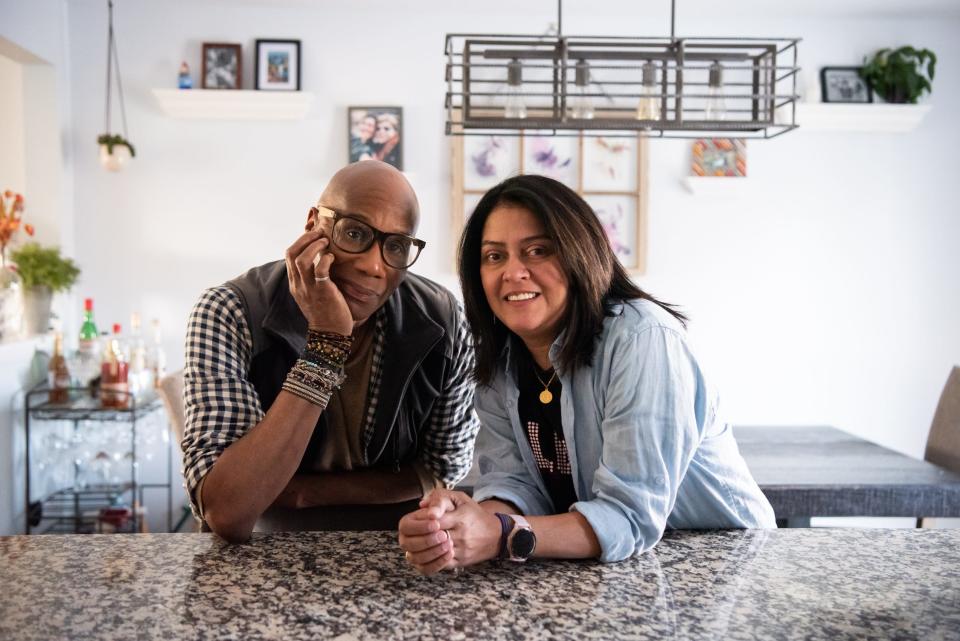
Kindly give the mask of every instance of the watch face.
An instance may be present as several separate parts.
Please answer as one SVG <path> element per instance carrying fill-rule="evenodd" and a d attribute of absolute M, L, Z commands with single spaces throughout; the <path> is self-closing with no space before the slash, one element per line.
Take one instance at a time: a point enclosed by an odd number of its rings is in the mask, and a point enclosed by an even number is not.
<path fill-rule="evenodd" d="M 525 559 L 530 557 L 534 550 L 536 543 L 536 539 L 535 535 L 531 530 L 523 529 L 519 529 L 513 534 L 511 545 L 511 555 L 516 558 L 521 558 Z"/>

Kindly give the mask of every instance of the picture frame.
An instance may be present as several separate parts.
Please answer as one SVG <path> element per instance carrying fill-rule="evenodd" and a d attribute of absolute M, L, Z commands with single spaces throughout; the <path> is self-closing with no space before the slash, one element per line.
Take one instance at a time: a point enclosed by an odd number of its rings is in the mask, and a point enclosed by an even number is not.
<path fill-rule="evenodd" d="M 242 48 L 240 44 L 226 43 L 202 43 L 202 63 L 201 86 L 205 89 L 211 89 L 238 90 L 242 88 Z"/>
<path fill-rule="evenodd" d="M 704 177 L 731 177 L 735 178 L 746 177 L 746 140 L 741 138 L 731 139 L 697 139 L 692 146 L 692 157 L 691 170 L 693 175 Z"/>
<path fill-rule="evenodd" d="M 255 72 L 254 77 L 256 90 L 281 91 L 299 91 L 301 79 L 301 41 L 288 39 L 256 39 L 255 44 Z"/>
<path fill-rule="evenodd" d="M 852 66 L 854 67 L 823 67 L 820 72 L 821 98 L 823 103 L 873 103 L 873 92 L 870 83 L 861 76 L 862 67 Z"/>
<path fill-rule="evenodd" d="M 619 138 L 608 138 L 607 146 L 595 142 L 596 138 L 580 131 L 571 136 L 550 136 L 531 130 L 519 136 L 451 136 L 451 234 L 458 239 L 468 218 L 485 192 L 506 178 L 520 174 L 540 174 L 559 180 L 582 196 L 594 209 L 608 234 L 612 248 L 623 266 L 630 274 L 645 274 L 647 250 L 648 165 L 648 139 L 642 135 Z M 607 153 L 614 148 L 615 172 L 610 175 L 608 163 L 591 168 L 591 164 L 601 160 L 610 161 Z M 597 170 L 605 176 L 590 176 Z"/>
<path fill-rule="evenodd" d="M 403 167 L 402 142 L 404 133 L 403 128 L 402 106 L 351 106 L 347 108 L 348 148 L 348 157 L 350 163 L 368 159 L 375 159 L 384 161 L 402 171 Z"/>

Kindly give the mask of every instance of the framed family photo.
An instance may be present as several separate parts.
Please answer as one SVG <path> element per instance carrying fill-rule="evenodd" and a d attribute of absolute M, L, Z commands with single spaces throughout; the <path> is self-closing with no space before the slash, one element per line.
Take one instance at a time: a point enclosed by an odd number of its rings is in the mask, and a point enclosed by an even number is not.
<path fill-rule="evenodd" d="M 255 45 L 255 89 L 260 90 L 295 91 L 300 90 L 300 50 L 301 44 L 299 40 L 279 40 L 257 39 Z"/>
<path fill-rule="evenodd" d="M 202 43 L 202 89 L 241 89 L 242 81 L 242 60 L 240 44 L 218 43 Z"/>
<path fill-rule="evenodd" d="M 693 144 L 691 170 L 694 176 L 741 177 L 746 177 L 746 139 L 698 139 Z"/>
<path fill-rule="evenodd" d="M 384 161 L 403 171 L 402 145 L 402 108 L 394 106 L 370 107 L 366 106 L 360 107 L 348 107 L 348 150 L 349 162 L 355 162 L 360 160 L 373 159 Z"/>
<path fill-rule="evenodd" d="M 823 67 L 821 71 L 821 81 L 822 103 L 872 103 L 872 90 L 870 85 L 861 75 L 862 67 Z"/>

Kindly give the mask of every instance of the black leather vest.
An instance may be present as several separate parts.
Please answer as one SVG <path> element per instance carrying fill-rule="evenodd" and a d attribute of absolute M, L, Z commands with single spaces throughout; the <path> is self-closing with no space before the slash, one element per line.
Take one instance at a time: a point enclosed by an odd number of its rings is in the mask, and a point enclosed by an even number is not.
<path fill-rule="evenodd" d="M 379 395 L 376 406 L 373 435 L 365 445 L 366 462 L 371 467 L 396 467 L 413 459 L 418 449 L 421 432 L 427 427 L 433 405 L 442 391 L 445 376 L 452 366 L 453 342 L 456 336 L 456 301 L 446 289 L 422 277 L 409 273 L 385 304 L 386 320 Z M 256 389 L 264 412 L 268 411 L 282 387 L 282 383 L 304 346 L 307 322 L 289 291 L 285 261 L 276 261 L 252 269 L 225 284 L 239 294 L 253 341 L 249 379 Z M 322 413 L 301 462 L 300 471 L 309 471 L 323 441 L 328 422 Z"/>

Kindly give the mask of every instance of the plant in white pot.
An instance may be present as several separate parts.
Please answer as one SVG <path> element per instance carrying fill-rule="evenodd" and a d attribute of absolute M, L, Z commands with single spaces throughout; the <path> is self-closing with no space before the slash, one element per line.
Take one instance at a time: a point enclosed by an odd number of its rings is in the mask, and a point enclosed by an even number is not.
<path fill-rule="evenodd" d="M 97 141 L 99 144 L 100 163 L 107 169 L 113 171 L 118 171 L 123 168 L 128 161 L 136 155 L 133 145 L 121 135 L 105 133 L 98 136 Z"/>
<path fill-rule="evenodd" d="M 43 247 L 36 243 L 28 243 L 10 253 L 22 282 L 24 299 L 23 330 L 26 335 L 41 334 L 49 328 L 52 299 L 54 293 L 67 290 L 74 285 L 80 273 L 80 269 L 75 264 L 72 259 L 61 256 L 59 247 Z"/>

